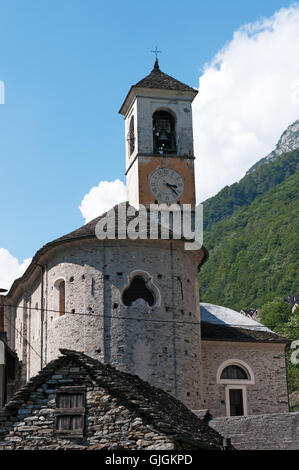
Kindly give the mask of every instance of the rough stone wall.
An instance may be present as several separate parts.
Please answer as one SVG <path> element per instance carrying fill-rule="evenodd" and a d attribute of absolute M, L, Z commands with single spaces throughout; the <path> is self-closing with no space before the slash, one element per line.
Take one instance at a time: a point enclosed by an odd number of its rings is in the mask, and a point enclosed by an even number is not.
<path fill-rule="evenodd" d="M 231 438 L 231 444 L 238 450 L 299 450 L 299 412 L 295 413 L 282 413 L 243 417 L 218 418 L 212 419 L 208 424 L 226 438 Z"/>
<path fill-rule="evenodd" d="M 42 326 L 41 283 L 41 273 L 39 273 L 38 280 L 32 285 L 31 289 L 28 289 L 27 300 L 27 337 L 28 341 L 27 346 L 27 379 L 37 374 L 41 367 L 42 358 L 41 357 L 41 332 Z M 43 367 L 45 364 L 45 360 L 43 360 Z"/>
<path fill-rule="evenodd" d="M 23 339 L 24 329 L 24 324 L 26 320 L 24 322 L 24 300 L 23 298 L 18 302 L 18 306 L 15 310 L 15 350 L 20 360 L 22 361 L 24 353 L 24 343 Z"/>
<path fill-rule="evenodd" d="M 172 253 L 170 241 L 149 241 L 141 242 L 111 241 L 103 243 L 97 240 L 90 240 L 64 245 L 61 249 L 56 248 L 48 262 L 44 276 L 44 289 L 45 309 L 43 331 L 43 355 L 44 365 L 58 356 L 59 348 L 75 349 L 110 364 L 123 371 L 136 374 L 153 385 L 157 386 L 174 395 L 192 409 L 200 409 L 199 383 L 200 377 L 200 347 L 199 304 L 197 280 L 197 263 L 193 252 L 189 252 L 174 247 Z M 137 270 L 144 271 L 150 275 L 153 283 L 160 293 L 160 303 L 152 307 L 142 300 L 138 300 L 129 307 L 122 304 L 121 293 L 128 284 L 130 273 Z M 31 293 L 29 287 L 27 294 L 31 301 L 30 328 L 28 328 L 30 342 L 33 346 L 27 353 L 27 379 L 38 372 L 41 362 L 41 339 L 39 334 L 41 327 L 41 311 L 34 308 L 37 302 L 40 310 L 40 285 L 33 284 Z M 56 279 L 64 279 L 66 284 L 66 314 L 60 317 L 55 302 L 55 283 Z M 23 309 L 19 309 L 16 323 L 22 322 L 21 313 Z M 18 353 L 24 354 L 21 344 L 18 348 Z M 174 319 L 178 322 L 174 326 Z"/>
<path fill-rule="evenodd" d="M 0 301 L 4 306 L 3 312 L 4 318 L 4 331 L 6 336 L 5 339 L 7 343 L 12 350 L 15 350 L 15 343 L 16 339 L 15 328 L 15 309 L 11 308 L 12 307 L 7 306 L 7 301 L 5 297 L 6 296 L 0 296 Z"/>
<path fill-rule="evenodd" d="M 15 416 L 7 416 L 3 411 L 0 415 L 0 450 L 28 450 L 84 449 L 106 450 L 121 449 L 139 450 L 146 449 L 174 449 L 175 445 L 169 436 L 155 430 L 152 426 L 147 424 L 137 415 L 135 410 L 126 408 L 117 398 L 112 396 L 92 380 L 85 368 L 80 367 L 76 363 L 54 370 L 52 375 L 41 386 L 31 393 L 28 400 L 24 401 Z M 86 399 L 85 436 L 81 438 L 71 438 L 55 434 L 55 390 L 67 385 L 86 385 Z"/>
<path fill-rule="evenodd" d="M 253 371 L 255 378 L 255 383 L 246 385 L 247 391 L 248 415 L 254 415 L 268 413 L 280 413 L 288 411 L 288 396 L 286 378 L 284 344 L 254 343 L 211 341 L 202 341 L 202 351 L 201 355 L 202 367 L 201 383 L 203 400 L 202 404 L 202 408 L 210 410 L 211 414 L 215 417 L 226 416 L 225 395 L 225 384 L 216 384 L 216 378 L 217 370 L 224 361 L 231 359 L 238 359 L 244 361 Z"/>

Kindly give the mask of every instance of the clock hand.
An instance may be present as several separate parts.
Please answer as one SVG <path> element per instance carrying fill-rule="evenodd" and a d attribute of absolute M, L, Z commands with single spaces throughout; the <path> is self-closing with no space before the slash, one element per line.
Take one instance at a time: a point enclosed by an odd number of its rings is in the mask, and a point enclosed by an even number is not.
<path fill-rule="evenodd" d="M 174 187 L 177 187 L 174 185 L 172 185 L 166 182 L 166 185 L 177 195 L 179 194 L 175 191 Z"/>

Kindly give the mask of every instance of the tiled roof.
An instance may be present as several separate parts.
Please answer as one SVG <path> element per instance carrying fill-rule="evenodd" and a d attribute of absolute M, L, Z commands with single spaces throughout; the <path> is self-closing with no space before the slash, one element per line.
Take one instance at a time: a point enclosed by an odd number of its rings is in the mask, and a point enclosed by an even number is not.
<path fill-rule="evenodd" d="M 158 431 L 171 435 L 175 439 L 185 439 L 193 441 L 203 448 L 221 449 L 223 442 L 222 437 L 194 414 L 182 403 L 169 394 L 158 388 L 152 386 L 135 375 L 122 372 L 109 365 L 105 364 L 82 353 L 65 349 L 61 349 L 62 356 L 51 362 L 18 391 L 13 398 L 5 407 L 5 411 L 8 415 L 16 412 L 21 405 L 29 399 L 30 395 L 53 375 L 57 368 L 75 363 L 84 367 L 95 382 L 113 396 L 121 401 L 124 406 L 134 410 L 141 418 L 155 427 Z"/>

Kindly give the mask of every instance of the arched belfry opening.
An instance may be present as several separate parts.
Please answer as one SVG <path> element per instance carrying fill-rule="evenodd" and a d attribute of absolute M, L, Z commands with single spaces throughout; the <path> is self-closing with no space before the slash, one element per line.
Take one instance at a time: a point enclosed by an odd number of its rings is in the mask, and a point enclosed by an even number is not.
<path fill-rule="evenodd" d="M 153 149 L 155 154 L 176 154 L 177 151 L 176 146 L 176 141 L 175 120 L 174 116 L 170 113 L 166 111 L 156 111 L 153 115 Z"/>
<path fill-rule="evenodd" d="M 129 155 L 131 156 L 133 153 L 135 149 L 135 139 L 134 120 L 134 116 L 132 116 L 130 120 L 129 129 L 127 137 L 127 139 L 129 147 Z"/>

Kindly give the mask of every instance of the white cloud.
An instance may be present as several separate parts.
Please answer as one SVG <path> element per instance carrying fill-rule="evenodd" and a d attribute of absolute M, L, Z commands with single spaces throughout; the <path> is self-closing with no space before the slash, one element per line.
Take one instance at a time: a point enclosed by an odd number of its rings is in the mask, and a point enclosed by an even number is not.
<path fill-rule="evenodd" d="M 199 83 L 199 93 L 194 102 L 194 132 L 196 163 L 197 199 L 200 202 L 215 194 L 225 186 L 239 180 L 254 163 L 271 152 L 285 128 L 299 118 L 299 5 L 296 4 L 287 9 L 282 9 L 269 18 L 244 26 L 234 33 L 233 39 L 215 56 L 211 63 L 206 65 Z"/>
<path fill-rule="evenodd" d="M 26 259 L 20 263 L 18 259 L 13 256 L 8 250 L 4 248 L 0 248 L 0 288 L 9 289 L 14 280 L 22 276 L 25 271 L 31 262 L 31 258 Z"/>
<path fill-rule="evenodd" d="M 92 187 L 88 193 L 84 197 L 79 207 L 83 217 L 85 218 L 85 223 L 86 223 L 102 214 L 110 209 L 115 205 L 126 200 L 126 187 L 123 182 L 118 179 L 111 182 L 105 181 L 101 181 L 98 186 Z"/>
<path fill-rule="evenodd" d="M 225 186 L 241 179 L 253 164 L 273 150 L 282 132 L 299 117 L 299 5 L 297 4 L 285 9 L 281 9 L 272 16 L 243 26 L 233 34 L 233 38 L 206 66 L 199 82 L 199 93 L 194 102 L 193 106 L 196 167 L 197 203 L 215 194 Z M 126 189 L 124 184 L 118 179 L 112 182 L 101 181 L 98 186 L 92 188 L 84 197 L 79 208 L 86 223 L 120 202 L 126 200 Z"/>

